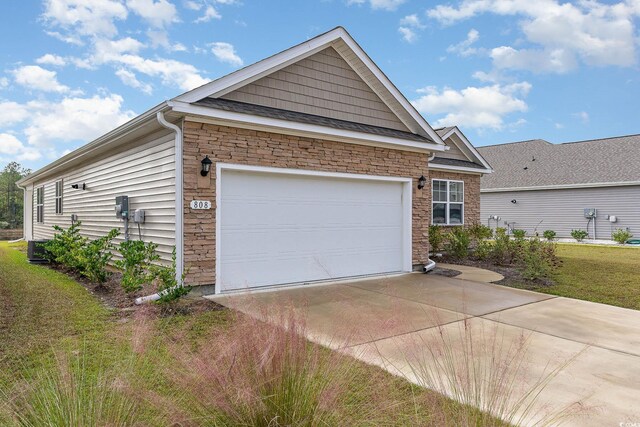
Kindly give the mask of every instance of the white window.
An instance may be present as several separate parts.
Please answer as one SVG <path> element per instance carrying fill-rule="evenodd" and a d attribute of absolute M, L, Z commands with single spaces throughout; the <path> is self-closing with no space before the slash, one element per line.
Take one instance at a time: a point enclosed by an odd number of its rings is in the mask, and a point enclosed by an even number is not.
<path fill-rule="evenodd" d="M 44 221 L 44 187 L 38 187 L 36 190 L 36 222 L 39 223 L 43 223 Z"/>
<path fill-rule="evenodd" d="M 63 182 L 64 181 L 60 180 L 55 182 L 55 213 L 59 215 L 63 213 Z"/>
<path fill-rule="evenodd" d="M 460 225 L 464 224 L 464 182 L 460 181 L 444 180 L 432 180 L 432 223 L 442 225 Z"/>

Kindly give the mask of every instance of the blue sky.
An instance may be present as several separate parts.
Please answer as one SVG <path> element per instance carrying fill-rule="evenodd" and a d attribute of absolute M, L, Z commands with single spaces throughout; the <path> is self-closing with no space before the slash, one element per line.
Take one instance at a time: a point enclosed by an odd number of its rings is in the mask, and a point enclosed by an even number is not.
<path fill-rule="evenodd" d="M 95 138 L 166 99 L 342 24 L 433 126 L 457 124 L 476 146 L 536 138 L 561 142 L 640 133 L 640 69 L 638 59 L 640 43 L 640 0 L 566 2 L 555 0 L 306 0 L 302 1 L 202 0 L 26 0 L 4 2 L 0 35 L 5 42 L 0 46 L 0 168 L 13 159 L 34 170 Z"/>

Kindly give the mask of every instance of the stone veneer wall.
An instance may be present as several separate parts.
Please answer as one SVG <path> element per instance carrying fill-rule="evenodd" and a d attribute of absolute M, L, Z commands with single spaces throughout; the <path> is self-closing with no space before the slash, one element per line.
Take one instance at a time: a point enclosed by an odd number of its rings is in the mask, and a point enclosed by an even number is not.
<path fill-rule="evenodd" d="M 414 265 L 426 264 L 428 257 L 428 227 L 431 216 L 431 185 L 426 186 L 424 190 L 417 190 L 417 179 L 422 175 L 428 176 L 427 163 L 428 154 L 350 144 L 325 140 L 300 137 L 208 124 L 185 120 L 183 125 L 184 141 L 184 268 L 188 271 L 186 283 L 198 285 L 213 284 L 215 280 L 215 212 L 216 162 L 249 165 L 386 176 L 414 177 L 412 214 L 413 220 L 412 234 L 413 238 L 412 259 Z M 215 204 L 211 210 L 190 210 L 189 202 L 196 199 L 212 200 Z M 207 177 L 200 177 L 201 160 L 207 154 L 214 163 Z"/>
<path fill-rule="evenodd" d="M 464 225 L 470 225 L 476 223 L 481 222 L 480 215 L 480 174 L 459 173 L 444 171 L 439 171 L 431 169 L 429 172 L 429 186 L 431 186 L 431 179 L 443 179 L 463 181 L 464 183 Z M 454 226 L 443 226 L 444 229 L 449 229 Z M 431 222 L 431 217 L 429 217 L 429 222 Z"/>

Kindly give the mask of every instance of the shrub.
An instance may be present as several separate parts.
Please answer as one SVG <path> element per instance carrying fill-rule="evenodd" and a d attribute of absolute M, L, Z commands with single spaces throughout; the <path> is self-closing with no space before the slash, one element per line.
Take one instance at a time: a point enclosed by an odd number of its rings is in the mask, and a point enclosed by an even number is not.
<path fill-rule="evenodd" d="M 627 230 L 621 229 L 616 229 L 612 234 L 612 240 L 620 244 L 625 244 L 627 240 L 628 240 L 632 237 L 633 237 L 632 233 Z"/>
<path fill-rule="evenodd" d="M 81 222 L 79 221 L 74 223 L 66 230 L 59 226 L 55 225 L 53 227 L 55 231 L 53 239 L 45 244 L 45 249 L 47 254 L 47 258 L 52 262 L 62 265 L 72 270 L 81 271 L 83 266 L 82 253 L 87 242 L 87 238 L 80 236 L 80 230 Z"/>
<path fill-rule="evenodd" d="M 152 242 L 146 243 L 142 241 L 130 240 L 121 243 L 118 248 L 120 254 L 123 259 L 115 261 L 115 266 L 123 272 L 122 280 L 121 284 L 126 292 L 133 292 L 142 289 L 143 285 L 152 283 L 154 276 L 151 266 L 160 258 L 156 251 L 158 245 Z"/>
<path fill-rule="evenodd" d="M 441 226 L 435 225 L 430 225 L 428 230 L 429 240 L 429 244 L 432 252 L 435 253 L 441 250 L 444 238 Z"/>
<path fill-rule="evenodd" d="M 513 228 L 512 233 L 515 239 L 521 240 L 525 238 L 526 234 L 526 231 L 521 229 L 514 229 Z"/>
<path fill-rule="evenodd" d="M 581 242 L 588 236 L 588 232 L 586 230 L 578 229 L 574 229 L 573 231 L 572 229 L 570 234 L 577 242 Z"/>
<path fill-rule="evenodd" d="M 461 227 L 456 227 L 447 234 L 447 242 L 445 246 L 448 254 L 454 258 L 459 259 L 467 258 L 470 244 L 471 241 L 469 233 L 465 228 Z"/>
<path fill-rule="evenodd" d="M 543 237 L 549 241 L 553 241 L 556 236 L 556 232 L 552 230 L 545 230 L 543 233 Z"/>
<path fill-rule="evenodd" d="M 544 279 L 549 277 L 555 268 L 557 260 L 556 254 L 555 245 L 549 242 L 544 242 L 537 238 L 533 238 L 524 244 L 520 253 L 520 259 L 522 275 L 525 279 L 534 280 Z"/>
<path fill-rule="evenodd" d="M 8 229 L 10 224 L 9 223 L 9 222 L 4 221 L 0 221 L 0 229 Z"/>
<path fill-rule="evenodd" d="M 481 241 L 492 237 L 493 233 L 492 229 L 488 226 L 480 223 L 476 223 L 468 226 L 468 231 L 470 236 L 476 243 Z"/>
<path fill-rule="evenodd" d="M 491 256 L 493 249 L 494 245 L 492 242 L 485 240 L 480 240 L 477 245 L 474 252 L 475 257 L 481 260 L 487 259 Z"/>
<path fill-rule="evenodd" d="M 158 282 L 158 292 L 160 295 L 160 299 L 156 301 L 159 303 L 168 303 L 174 301 L 187 294 L 191 291 L 191 287 L 184 285 L 184 280 L 186 276 L 186 272 L 183 272 L 179 282 L 176 277 L 176 250 L 174 246 L 172 254 L 172 262 L 171 267 L 155 266 L 152 269 L 154 277 Z"/>
<path fill-rule="evenodd" d="M 515 257 L 517 250 L 517 245 L 512 241 L 507 233 L 505 228 L 499 227 L 495 231 L 495 240 L 490 251 L 489 258 L 498 265 L 509 265 Z"/>
<path fill-rule="evenodd" d="M 117 237 L 120 233 L 118 229 L 111 229 L 107 235 L 92 241 L 85 245 L 81 251 L 80 260 L 81 270 L 81 274 L 86 277 L 92 282 L 97 283 L 104 283 L 111 274 L 106 268 L 112 259 L 113 255 L 112 251 L 115 249 L 112 243 L 113 239 Z"/>

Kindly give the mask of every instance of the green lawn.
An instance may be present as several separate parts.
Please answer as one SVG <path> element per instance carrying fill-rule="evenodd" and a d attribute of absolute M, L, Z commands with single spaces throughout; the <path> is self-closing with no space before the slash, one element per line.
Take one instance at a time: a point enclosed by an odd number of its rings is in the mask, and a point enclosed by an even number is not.
<path fill-rule="evenodd" d="M 215 387 L 216 381 L 226 381 L 246 355 L 235 353 L 227 371 L 218 372 L 210 361 L 218 355 L 212 349 L 223 348 L 240 317 L 227 310 L 203 309 L 202 302 L 181 301 L 170 316 L 151 306 L 122 311 L 106 308 L 82 286 L 65 275 L 46 267 L 28 264 L 24 253 L 4 242 L 0 242 L 0 426 L 79 425 L 85 426 L 114 425 L 164 426 L 235 425 L 223 413 L 218 402 L 222 399 Z M 331 372 L 340 373 L 341 389 L 334 392 L 336 400 L 327 410 L 331 413 L 332 425 L 501 425 L 496 420 L 459 405 L 432 392 L 412 385 L 379 369 L 343 356 L 331 356 Z M 303 348 L 321 355 L 330 353 L 307 342 Z M 288 399 L 304 397 L 304 392 L 293 388 Z M 302 371 L 312 370 L 323 358 L 319 356 Z M 299 384 L 299 379 L 286 377 L 288 388 Z M 251 423 L 247 425 L 267 425 L 267 423 Z M 319 425 L 314 422 L 296 425 Z M 269 425 L 281 425 L 272 421 Z"/>
<path fill-rule="evenodd" d="M 541 287 L 533 290 L 561 296 L 608 304 L 628 308 L 640 310 L 640 248 L 573 244 L 558 244 L 558 254 L 563 262 L 555 277 L 555 285 L 548 287 Z"/>

